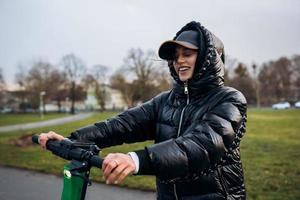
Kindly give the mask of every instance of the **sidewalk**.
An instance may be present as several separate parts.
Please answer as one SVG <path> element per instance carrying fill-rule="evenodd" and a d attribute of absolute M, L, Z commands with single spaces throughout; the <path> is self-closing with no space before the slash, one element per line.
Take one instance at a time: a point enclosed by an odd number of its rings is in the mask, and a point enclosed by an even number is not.
<path fill-rule="evenodd" d="M 0 133 L 2 132 L 6 132 L 19 130 L 23 130 L 41 127 L 49 126 L 58 125 L 70 122 L 77 121 L 90 117 L 93 113 L 82 113 L 68 117 L 61 118 L 44 121 L 40 122 L 36 122 L 23 124 L 12 125 L 8 126 L 4 126 L 0 127 Z"/>
<path fill-rule="evenodd" d="M 3 200 L 51 200 L 60 199 L 63 184 L 63 178 L 52 175 L 49 175 L 36 172 L 12 168 L 2 167 L 0 165 L 0 199 Z M 86 200 L 143 200 L 152 200 L 156 199 L 154 192 L 145 192 L 137 190 L 128 189 L 102 184 L 97 183 L 93 183 L 87 190 Z"/>

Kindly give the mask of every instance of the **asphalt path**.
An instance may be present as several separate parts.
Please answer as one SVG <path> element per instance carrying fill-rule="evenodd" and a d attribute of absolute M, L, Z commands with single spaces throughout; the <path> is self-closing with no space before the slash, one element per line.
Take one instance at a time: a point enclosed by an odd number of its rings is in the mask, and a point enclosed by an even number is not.
<path fill-rule="evenodd" d="M 62 177 L 58 177 L 53 175 L 49 175 L 32 171 L 4 167 L 0 167 L 0 200 L 56 200 L 60 199 L 63 184 L 62 183 Z M 88 187 L 86 198 L 86 200 L 136 200 L 134 199 L 143 200 L 152 200 L 156 199 L 155 192 L 146 192 L 137 190 L 133 190 L 102 184 L 96 183 L 92 183 L 92 185 Z"/>
<path fill-rule="evenodd" d="M 19 130 L 23 130 L 41 127 L 49 126 L 58 125 L 70 122 L 81 120 L 91 116 L 94 113 L 82 113 L 71 116 L 62 118 L 61 118 L 43 121 L 41 122 L 37 122 L 22 124 L 12 125 L 8 126 L 4 126 L 0 127 L 0 133 L 3 132 L 14 131 Z"/>

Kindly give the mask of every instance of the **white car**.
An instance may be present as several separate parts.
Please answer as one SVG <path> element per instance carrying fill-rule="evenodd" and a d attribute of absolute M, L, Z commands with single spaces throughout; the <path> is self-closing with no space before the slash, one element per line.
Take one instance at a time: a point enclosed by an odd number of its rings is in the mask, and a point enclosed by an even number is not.
<path fill-rule="evenodd" d="M 281 103 L 273 104 L 272 107 L 274 109 L 287 109 L 291 107 L 290 103 L 288 102 L 279 102 Z"/>
<path fill-rule="evenodd" d="M 300 108 L 300 101 L 299 101 L 294 104 L 295 108 Z"/>

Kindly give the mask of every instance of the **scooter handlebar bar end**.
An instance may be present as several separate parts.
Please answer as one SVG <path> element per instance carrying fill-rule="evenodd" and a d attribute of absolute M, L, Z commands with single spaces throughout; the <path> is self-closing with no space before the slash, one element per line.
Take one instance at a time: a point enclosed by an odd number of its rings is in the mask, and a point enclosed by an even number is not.
<path fill-rule="evenodd" d="M 32 142 L 38 144 L 39 144 L 39 135 L 33 135 L 32 138 Z"/>

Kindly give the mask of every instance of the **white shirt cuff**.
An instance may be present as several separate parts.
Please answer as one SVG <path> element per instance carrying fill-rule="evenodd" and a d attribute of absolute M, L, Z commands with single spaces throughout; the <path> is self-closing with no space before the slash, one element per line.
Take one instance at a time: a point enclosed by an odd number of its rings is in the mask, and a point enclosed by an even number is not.
<path fill-rule="evenodd" d="M 137 174 L 139 170 L 139 159 L 136 153 L 134 152 L 129 152 L 128 154 L 130 155 L 135 164 L 135 172 L 134 170 L 133 174 Z"/>

